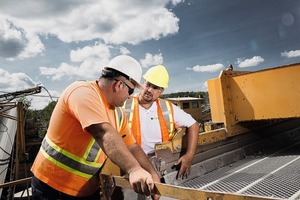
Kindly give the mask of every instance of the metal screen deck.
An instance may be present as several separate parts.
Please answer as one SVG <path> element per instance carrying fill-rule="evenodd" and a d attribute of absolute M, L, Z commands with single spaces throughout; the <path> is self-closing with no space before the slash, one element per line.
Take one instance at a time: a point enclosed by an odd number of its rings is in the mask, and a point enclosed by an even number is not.
<path fill-rule="evenodd" d="M 231 164 L 198 177 L 181 184 L 181 186 L 198 189 L 212 191 L 230 192 L 231 193 L 253 195 L 278 198 L 283 199 L 300 199 L 300 145 L 299 143 L 282 150 L 265 155 L 248 157 Z"/>

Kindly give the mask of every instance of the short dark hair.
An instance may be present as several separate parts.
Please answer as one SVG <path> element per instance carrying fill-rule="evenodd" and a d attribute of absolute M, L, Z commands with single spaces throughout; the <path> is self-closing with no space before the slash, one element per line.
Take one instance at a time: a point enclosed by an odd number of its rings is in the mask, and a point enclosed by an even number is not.
<path fill-rule="evenodd" d="M 117 77 L 121 76 L 125 77 L 128 81 L 129 80 L 129 76 L 117 70 L 110 68 L 106 67 L 102 70 L 101 77 L 111 79 L 113 79 Z"/>

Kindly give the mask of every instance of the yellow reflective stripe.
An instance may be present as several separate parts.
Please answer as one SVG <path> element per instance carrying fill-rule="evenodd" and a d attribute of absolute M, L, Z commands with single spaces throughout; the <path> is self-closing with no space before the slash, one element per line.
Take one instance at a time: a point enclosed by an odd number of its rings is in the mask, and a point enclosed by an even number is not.
<path fill-rule="evenodd" d="M 173 134 L 173 132 L 175 129 L 173 116 L 172 109 L 172 104 L 168 101 L 161 99 L 159 99 L 159 102 L 162 113 L 166 124 L 168 128 L 169 134 L 169 136 Z"/>
<path fill-rule="evenodd" d="M 66 155 L 68 157 L 73 158 L 71 159 L 78 161 L 76 162 L 80 162 L 80 159 L 82 159 L 66 151 L 55 144 L 47 137 L 47 136 L 46 134 L 45 138 L 48 144 L 57 151 L 61 153 L 62 154 Z"/>
<path fill-rule="evenodd" d="M 70 158 L 75 161 L 80 163 L 86 165 L 86 164 L 91 165 L 94 167 L 98 167 L 99 169 L 102 165 L 102 163 L 91 162 L 84 160 L 84 162 L 82 158 L 75 155 L 61 148 L 52 142 L 47 136 L 46 134 L 45 138 L 48 144 L 58 152 Z"/>
<path fill-rule="evenodd" d="M 170 111 L 168 115 L 169 115 L 169 120 L 170 118 L 169 122 L 170 122 L 169 126 L 170 126 L 169 132 L 172 133 L 173 132 L 175 128 L 174 124 L 174 120 L 171 106 L 172 106 L 170 102 L 166 101 L 168 111 L 169 110 Z"/>
<path fill-rule="evenodd" d="M 120 132 L 120 128 L 119 119 L 119 115 L 117 109 L 115 109 L 116 125 L 118 129 L 118 132 Z"/>
<path fill-rule="evenodd" d="M 93 162 L 97 160 L 98 160 L 99 157 L 102 150 L 98 143 L 92 138 L 88 146 L 87 147 L 86 152 L 85 150 L 83 158 L 86 158 L 84 159 L 90 162 Z"/>
<path fill-rule="evenodd" d="M 119 120 L 119 114 L 117 110 L 117 108 L 115 108 L 115 115 L 116 121 L 115 119 L 116 123 L 116 127 L 118 128 L 118 133 L 120 130 L 120 123 L 119 125 L 120 121 L 119 123 L 120 118 Z"/>
<path fill-rule="evenodd" d="M 117 115 L 117 119 L 116 119 L 118 122 L 118 127 L 117 125 L 119 132 L 121 131 L 121 127 L 122 127 L 124 121 L 123 118 L 123 112 L 122 108 L 118 107 L 116 109 Z"/>
<path fill-rule="evenodd" d="M 101 147 L 97 154 L 95 160 L 96 162 L 98 160 L 103 150 L 102 151 Z M 102 166 L 102 165 L 101 164 L 101 166 Z"/>
<path fill-rule="evenodd" d="M 95 141 L 96 140 L 91 140 L 87 147 L 86 151 L 84 153 L 83 158 L 87 159 L 87 158 L 92 147 Z"/>
<path fill-rule="evenodd" d="M 132 126 L 134 111 L 135 101 L 137 101 L 137 98 L 131 98 L 133 99 L 130 106 L 131 106 L 130 109 L 131 107 L 131 112 L 129 114 L 129 119 L 128 117 L 129 122 L 129 124 L 128 122 L 130 129 Z"/>
<path fill-rule="evenodd" d="M 72 168 L 71 168 L 64 164 L 56 160 L 46 153 L 43 148 L 41 148 L 41 152 L 45 157 L 46 159 L 63 169 L 77 175 L 82 177 L 85 178 L 89 179 L 93 176 L 92 175 L 80 172 L 80 171 L 75 170 Z"/>
<path fill-rule="evenodd" d="M 137 99 L 133 97 L 129 99 L 128 99 L 123 106 L 124 107 L 122 107 L 125 113 L 127 118 L 128 118 L 128 124 L 131 129 L 132 125 L 134 110 L 134 104 L 136 99 L 137 101 Z"/>

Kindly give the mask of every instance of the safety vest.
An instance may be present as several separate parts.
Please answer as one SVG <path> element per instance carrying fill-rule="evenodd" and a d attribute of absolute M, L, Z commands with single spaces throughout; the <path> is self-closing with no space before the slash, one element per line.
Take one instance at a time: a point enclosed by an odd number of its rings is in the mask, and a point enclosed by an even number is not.
<path fill-rule="evenodd" d="M 42 142 L 41 147 L 41 151 L 45 158 L 59 166 L 61 168 L 70 173 L 80 176 L 84 178 L 89 179 L 97 173 L 97 172 L 102 166 L 107 157 L 93 137 L 91 137 L 89 144 L 86 148 L 83 154 L 83 157 L 79 157 L 75 155 L 60 147 L 50 140 L 46 135 Z M 119 130 L 123 123 L 122 112 L 121 108 L 115 108 L 115 114 L 116 118 L 117 126 Z"/>
<path fill-rule="evenodd" d="M 173 106 L 172 106 L 171 102 L 168 101 L 163 99 L 158 98 L 156 101 L 157 107 L 157 112 L 160 125 L 161 132 L 162 138 L 162 142 L 164 142 L 169 141 L 172 137 L 175 131 L 174 118 Z M 140 126 L 139 109 L 138 97 L 139 93 L 135 95 L 131 97 L 133 98 L 128 99 L 123 106 L 123 108 L 128 119 L 128 123 L 138 144 L 141 146 L 141 130 Z"/>
<path fill-rule="evenodd" d="M 35 171 L 37 176 L 44 174 L 46 175 L 53 185 L 50 186 L 60 191 L 73 196 L 83 196 L 90 195 L 94 192 L 99 188 L 99 181 L 97 177 L 100 170 L 107 157 L 99 145 L 91 135 L 87 134 L 86 138 L 89 141 L 84 141 L 85 144 L 89 144 L 80 152 L 75 155 L 67 149 L 54 142 L 46 135 L 42 142 L 41 147 L 36 159 L 36 165 L 41 165 L 41 167 L 36 168 Z M 47 165 L 52 165 L 57 168 L 55 173 L 59 173 L 60 177 L 71 177 L 75 181 L 68 182 L 68 187 L 61 188 L 60 185 L 54 185 L 58 182 L 64 182 L 61 179 L 50 175 L 52 172 L 47 169 Z M 123 125 L 123 121 L 125 117 L 124 111 L 120 107 L 116 107 L 114 111 L 115 117 L 116 126 L 119 133 Z M 95 87 L 91 83 L 90 85 L 97 93 L 100 101 L 103 103 L 101 96 Z M 47 183 L 47 179 L 43 179 L 41 180 Z"/>

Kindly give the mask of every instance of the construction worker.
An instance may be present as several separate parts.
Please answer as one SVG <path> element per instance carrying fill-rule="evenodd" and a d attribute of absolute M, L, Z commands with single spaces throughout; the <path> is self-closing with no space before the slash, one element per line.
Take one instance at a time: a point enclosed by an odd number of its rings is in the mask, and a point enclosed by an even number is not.
<path fill-rule="evenodd" d="M 31 169 L 33 174 L 32 183 L 32 187 L 33 199 L 79 199 L 100 200 L 100 185 L 99 174 L 107 157 L 129 175 L 129 181 L 136 192 L 149 196 L 154 191 L 154 182 L 160 182 L 159 177 L 155 170 L 152 166 L 144 152 L 136 142 L 129 127 L 124 113 L 121 108 L 126 99 L 133 93 L 135 87 L 140 87 L 140 82 L 142 71 L 140 64 L 132 57 L 124 55 L 120 55 L 112 59 L 104 69 L 99 79 L 91 82 L 79 81 L 74 83 L 67 87 L 58 101 L 51 117 L 48 130 Z"/>
<path fill-rule="evenodd" d="M 145 73 L 143 77 L 145 80 L 143 87 L 139 94 L 134 95 L 132 98 L 126 101 L 123 107 L 129 120 L 129 124 L 138 143 L 147 155 L 154 155 L 154 144 L 169 141 L 176 128 L 181 127 L 187 127 L 188 144 L 186 153 L 174 164 L 181 167 L 179 168 L 178 177 L 182 178 L 187 177 L 190 173 L 191 164 L 194 157 L 198 141 L 199 131 L 199 124 L 187 113 L 167 100 L 161 99 L 159 97 L 168 86 L 169 78 L 168 72 L 164 66 L 160 65 L 151 68 Z"/>

